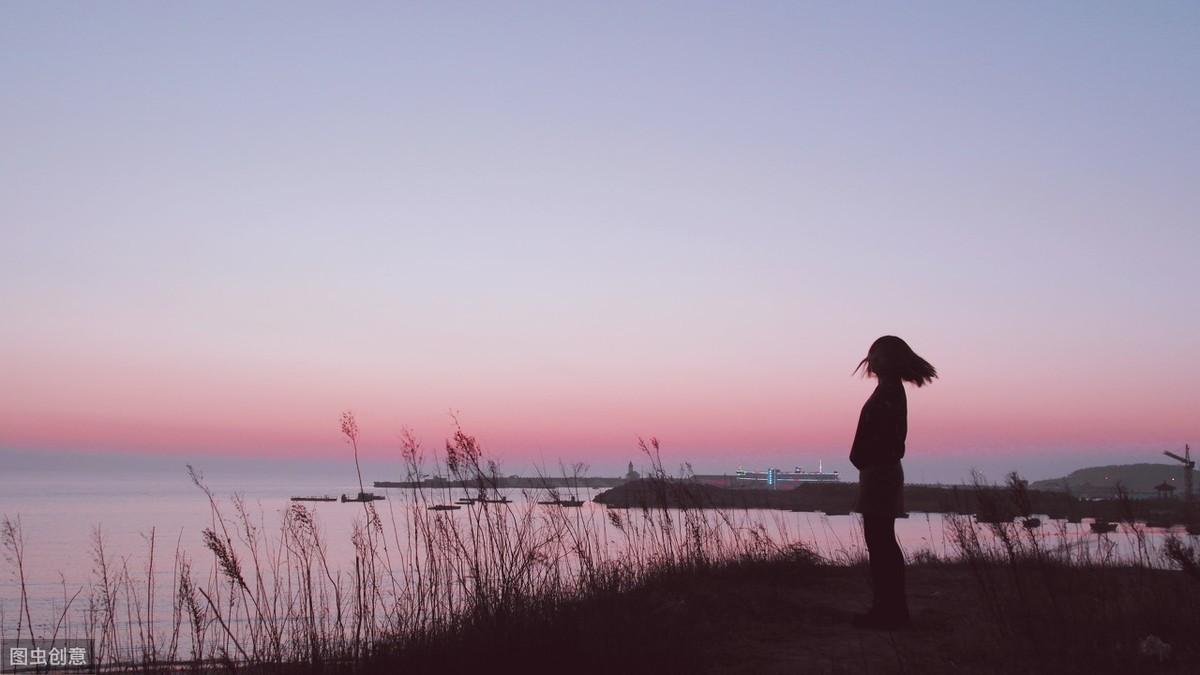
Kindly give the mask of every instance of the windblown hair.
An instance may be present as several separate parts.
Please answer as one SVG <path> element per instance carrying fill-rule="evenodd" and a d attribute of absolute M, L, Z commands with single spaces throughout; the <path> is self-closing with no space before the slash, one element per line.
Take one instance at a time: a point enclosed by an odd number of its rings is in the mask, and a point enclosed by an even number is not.
<path fill-rule="evenodd" d="M 930 363 L 915 353 L 907 343 L 899 337 L 889 335 L 878 338 L 871 346 L 866 357 L 859 364 L 854 373 L 862 369 L 866 375 L 879 378 L 890 377 L 898 377 L 903 381 L 909 382 L 919 387 L 930 382 L 937 377 L 937 371 Z M 876 357 L 874 365 L 872 361 L 872 356 Z"/>

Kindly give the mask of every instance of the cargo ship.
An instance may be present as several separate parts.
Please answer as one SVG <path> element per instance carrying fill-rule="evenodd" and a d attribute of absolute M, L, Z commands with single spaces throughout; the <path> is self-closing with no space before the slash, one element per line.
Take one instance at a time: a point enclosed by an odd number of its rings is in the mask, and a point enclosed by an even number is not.
<path fill-rule="evenodd" d="M 768 468 L 762 471 L 755 471 L 747 470 L 739 466 L 733 477 L 735 483 L 747 486 L 760 486 L 773 487 L 779 485 L 791 485 L 811 483 L 829 483 L 841 481 L 838 471 L 825 472 L 819 461 L 817 471 L 809 471 L 800 466 L 796 466 L 791 472 L 775 468 Z"/>

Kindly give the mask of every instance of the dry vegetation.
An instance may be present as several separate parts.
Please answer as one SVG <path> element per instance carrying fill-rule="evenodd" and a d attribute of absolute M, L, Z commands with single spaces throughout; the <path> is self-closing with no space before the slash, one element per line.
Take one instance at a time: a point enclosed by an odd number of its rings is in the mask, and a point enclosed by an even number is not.
<path fill-rule="evenodd" d="M 25 591 L 24 545 L 19 519 L 3 518 L 0 540 L 23 595 L 16 616 L 0 617 L 6 635 L 42 638 L 91 637 L 101 660 L 112 670 L 204 669 L 435 672 L 495 670 L 502 662 L 532 672 L 771 670 L 773 650 L 730 659 L 757 638 L 736 626 L 792 626 L 796 632 L 773 637 L 772 646 L 791 640 L 816 672 L 856 672 L 875 668 L 844 621 L 860 598 L 830 590 L 830 602 L 847 606 L 826 616 L 830 654 L 855 639 L 860 658 L 827 659 L 813 652 L 812 636 L 825 629 L 813 622 L 814 590 L 850 575 L 865 597 L 858 549 L 818 553 L 783 528 L 770 532 L 745 511 L 693 508 L 569 509 L 538 506 L 535 499 L 480 503 L 454 512 L 428 510 L 445 500 L 441 490 L 404 490 L 404 499 L 364 503 L 350 535 L 355 553 L 353 569 L 341 569 L 330 560 L 328 539 L 309 508 L 295 502 L 269 531 L 239 497 L 225 504 L 189 469 L 211 512 L 211 525 L 199 534 L 210 556 L 195 561 L 177 542 L 169 561 L 171 586 L 163 590 L 155 580 L 163 548 L 152 530 L 146 537 L 146 563 L 136 575 L 127 557 L 108 551 L 99 529 L 93 540 L 94 579 L 72 595 L 64 583 L 63 611 L 51 629 L 34 628 Z M 1039 536 L 1021 520 L 983 524 L 966 515 L 948 519 L 949 552 L 912 554 L 917 579 L 955 579 L 967 585 L 953 597 L 915 605 L 958 618 L 948 623 L 920 618 L 909 635 L 884 645 L 883 670 L 952 671 L 967 663 L 975 670 L 1053 672 L 1185 671 L 1199 661 L 1191 637 L 1200 634 L 1200 564 L 1194 544 L 1173 537 L 1156 551 L 1135 520 L 1123 525 L 1137 555 L 1118 561 L 1104 545 L 1081 546 L 1064 528 L 1057 536 Z M 475 497 L 494 495 L 496 467 L 485 459 L 476 439 L 459 429 L 434 458 L 409 434 L 403 434 L 402 457 L 413 479 L 434 472 L 473 482 Z M 662 467 L 657 440 L 641 445 L 653 466 L 651 484 L 668 491 L 673 480 Z M 1024 483 L 1013 475 L 1006 492 L 999 510 L 1023 510 Z M 358 425 L 347 415 L 341 427 L 357 457 Z"/>

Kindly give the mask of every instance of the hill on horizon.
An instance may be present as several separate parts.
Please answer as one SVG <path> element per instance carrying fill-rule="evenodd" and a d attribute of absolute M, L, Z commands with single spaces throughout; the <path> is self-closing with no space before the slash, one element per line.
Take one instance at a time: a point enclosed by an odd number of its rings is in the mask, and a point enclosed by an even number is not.
<path fill-rule="evenodd" d="M 1152 463 L 1139 463 L 1122 465 L 1108 465 L 1078 469 L 1064 477 L 1035 481 L 1030 484 L 1031 489 L 1054 491 L 1068 491 L 1081 496 L 1111 496 L 1119 483 L 1131 494 L 1151 495 L 1156 493 L 1155 487 L 1164 482 L 1175 487 L 1174 495 L 1182 498 L 1184 489 L 1184 471 L 1181 464 Z M 1200 489 L 1200 471 L 1193 471 L 1194 489 Z"/>

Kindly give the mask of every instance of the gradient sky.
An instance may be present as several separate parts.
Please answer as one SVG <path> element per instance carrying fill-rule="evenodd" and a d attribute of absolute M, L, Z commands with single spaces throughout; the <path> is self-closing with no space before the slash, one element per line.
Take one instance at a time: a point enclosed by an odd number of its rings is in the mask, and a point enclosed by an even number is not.
<path fill-rule="evenodd" d="M 901 334 L 943 374 L 930 388 L 910 391 L 910 455 L 930 477 L 951 479 L 995 456 L 1030 465 L 1083 466 L 1102 456 L 1144 457 L 1200 439 L 1200 303 L 1196 302 L 1200 220 L 1200 5 L 1193 3 L 911 3 L 852 7 L 847 3 L 650 3 L 308 4 L 3 2 L 0 21 L 0 449 L 333 456 L 344 452 L 336 422 L 341 409 L 357 412 L 369 453 L 392 453 L 403 425 L 435 447 L 448 432 L 450 409 L 513 469 L 560 458 L 609 470 L 636 456 L 636 435 L 659 435 L 671 461 L 691 460 L 702 469 L 825 461 L 842 470 L 857 414 L 872 385 L 850 373 L 875 336 Z"/>

